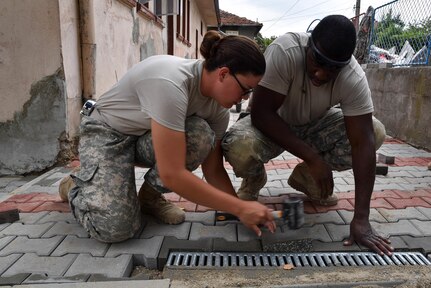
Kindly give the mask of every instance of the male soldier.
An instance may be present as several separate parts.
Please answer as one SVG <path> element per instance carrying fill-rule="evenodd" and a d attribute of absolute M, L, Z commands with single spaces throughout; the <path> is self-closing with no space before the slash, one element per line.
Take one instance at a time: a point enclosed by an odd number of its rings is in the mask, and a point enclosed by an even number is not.
<path fill-rule="evenodd" d="M 241 199 L 256 200 L 260 190 L 266 183 L 265 163 L 281 154 L 285 150 L 305 161 L 295 167 L 288 181 L 289 185 L 305 194 L 317 205 L 336 205 L 338 200 L 333 191 L 334 186 L 332 170 L 340 171 L 353 168 L 355 183 L 355 207 L 354 216 L 350 226 L 350 238 L 343 243 L 350 246 L 355 240 L 381 254 L 391 254 L 390 241 L 374 233 L 369 222 L 370 203 L 375 177 L 376 150 L 381 146 L 385 137 L 385 127 L 372 116 L 373 108 L 370 89 L 364 72 L 352 55 L 355 48 L 356 34 L 354 26 L 346 17 L 339 15 L 330 15 L 321 20 L 310 35 L 306 33 L 288 33 L 279 37 L 265 51 L 267 66 L 266 72 L 253 94 L 251 114 L 237 121 L 225 135 L 222 145 L 226 159 L 232 166 L 236 175 L 244 178 L 237 194 Z"/>

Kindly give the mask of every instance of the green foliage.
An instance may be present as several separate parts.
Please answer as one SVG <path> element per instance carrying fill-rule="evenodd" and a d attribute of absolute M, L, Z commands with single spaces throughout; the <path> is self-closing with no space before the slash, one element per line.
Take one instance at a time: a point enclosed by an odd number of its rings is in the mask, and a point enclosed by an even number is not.
<path fill-rule="evenodd" d="M 271 38 L 266 38 L 261 35 L 261 33 L 258 33 L 256 37 L 255 36 L 255 40 L 259 46 L 262 52 L 265 52 L 266 48 L 278 37 L 274 36 L 269 37 Z"/>
<path fill-rule="evenodd" d="M 428 38 L 431 33 L 431 18 L 415 23 L 410 23 L 407 25 L 401 20 L 400 14 L 394 15 L 394 14 L 391 8 L 388 13 L 383 16 L 381 20 L 375 23 L 374 44 L 376 46 L 388 50 L 392 47 L 396 46 L 396 51 L 399 52 L 404 45 L 405 41 L 409 41 L 410 44 L 415 51 L 419 50 L 425 45 L 427 45 Z"/>

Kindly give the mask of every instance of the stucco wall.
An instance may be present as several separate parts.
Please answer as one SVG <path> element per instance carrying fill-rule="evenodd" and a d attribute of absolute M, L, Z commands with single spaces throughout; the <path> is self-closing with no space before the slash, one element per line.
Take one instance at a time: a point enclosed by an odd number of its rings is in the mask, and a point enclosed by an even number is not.
<path fill-rule="evenodd" d="M 384 124 L 389 135 L 405 141 L 413 145 L 431 150 L 431 67 L 407 67 L 403 68 L 366 68 L 365 70 L 372 94 L 375 107 L 375 115 Z"/>
<path fill-rule="evenodd" d="M 154 16 L 136 11 L 136 2 L 127 0 L 0 0 L 0 102 L 0 175 L 22 174 L 41 171 L 58 163 L 58 161 L 76 156 L 76 146 L 79 133 L 80 111 L 84 97 L 97 99 L 117 82 L 133 65 L 150 56 L 167 53 L 167 29 L 160 23 L 154 22 Z M 191 1 L 190 47 L 180 43 L 184 49 L 175 49 L 175 55 L 194 59 L 196 48 L 195 29 L 200 29 L 201 17 L 194 1 Z M 202 6 L 209 9 L 209 13 L 215 13 L 211 8 L 212 2 L 205 2 Z M 152 11 L 154 3 L 150 1 L 148 10 Z M 165 26 L 167 17 L 162 16 Z"/>
<path fill-rule="evenodd" d="M 127 5 L 122 2 L 115 0 L 105 1 L 94 1 L 94 43 L 96 48 L 95 55 L 95 93 L 92 97 L 96 99 L 115 84 L 132 66 L 149 56 L 166 53 L 163 37 L 163 30 L 151 21 L 149 21 L 136 12 L 136 8 Z"/>
<path fill-rule="evenodd" d="M 0 175 L 19 174 L 42 170 L 54 164 L 59 148 L 58 140 L 65 129 L 65 89 L 61 50 L 59 10 L 59 0 L 45 0 L 41 1 L 25 0 L 20 1 L 10 0 L 1 0 L 0 5 L 0 103 L 0 167 Z"/>

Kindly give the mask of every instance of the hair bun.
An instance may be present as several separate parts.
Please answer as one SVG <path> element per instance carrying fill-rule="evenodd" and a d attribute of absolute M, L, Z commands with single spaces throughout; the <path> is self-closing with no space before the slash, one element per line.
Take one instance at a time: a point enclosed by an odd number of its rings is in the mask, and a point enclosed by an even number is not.
<path fill-rule="evenodd" d="M 215 49 L 220 40 L 223 38 L 218 32 L 214 30 L 210 30 L 205 34 L 202 42 L 200 48 L 200 52 L 202 56 L 206 59 L 210 58 L 215 52 L 216 49 Z"/>

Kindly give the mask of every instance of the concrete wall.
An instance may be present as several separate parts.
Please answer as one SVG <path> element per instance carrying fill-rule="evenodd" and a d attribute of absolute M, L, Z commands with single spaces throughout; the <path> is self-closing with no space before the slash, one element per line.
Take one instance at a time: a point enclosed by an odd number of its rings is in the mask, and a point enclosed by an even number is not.
<path fill-rule="evenodd" d="M 387 134 L 407 142 L 415 146 L 431 150 L 431 67 L 377 68 L 366 68 L 365 70 L 372 94 L 375 107 L 375 115 L 386 126 Z"/>

